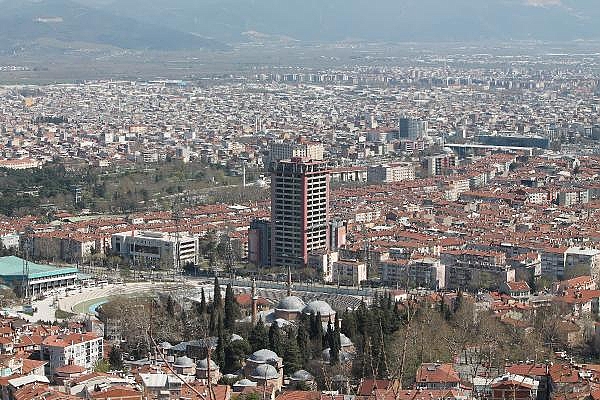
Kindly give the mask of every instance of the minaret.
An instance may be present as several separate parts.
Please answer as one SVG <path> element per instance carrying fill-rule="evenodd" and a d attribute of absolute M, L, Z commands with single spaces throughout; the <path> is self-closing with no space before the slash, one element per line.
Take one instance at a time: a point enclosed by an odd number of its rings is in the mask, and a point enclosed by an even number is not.
<path fill-rule="evenodd" d="M 291 296 L 292 284 L 291 267 L 288 266 L 287 285 L 287 295 L 288 297 Z"/>
<path fill-rule="evenodd" d="M 252 300 L 252 318 L 251 320 L 253 325 L 256 324 L 257 318 L 257 303 L 258 297 L 256 291 L 256 285 L 254 277 L 252 280 L 251 292 Z"/>

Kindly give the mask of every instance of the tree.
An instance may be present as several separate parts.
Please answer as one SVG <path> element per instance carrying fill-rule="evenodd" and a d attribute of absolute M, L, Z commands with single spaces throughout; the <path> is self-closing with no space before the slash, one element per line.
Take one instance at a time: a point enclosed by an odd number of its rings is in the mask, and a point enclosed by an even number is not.
<path fill-rule="evenodd" d="M 249 340 L 253 352 L 262 349 L 268 348 L 269 344 L 269 338 L 268 333 L 264 324 L 261 317 L 258 321 L 250 333 Z"/>
<path fill-rule="evenodd" d="M 206 314 L 207 310 L 207 306 L 204 288 L 202 288 L 201 291 L 201 300 L 199 304 L 197 309 L 197 313 L 200 315 Z"/>
<path fill-rule="evenodd" d="M 357 337 L 357 329 L 355 317 L 353 312 L 349 312 L 345 311 L 342 316 L 341 327 L 341 332 L 345 334 L 349 339 L 353 340 Z M 337 313 L 336 316 L 337 319 Z"/>
<path fill-rule="evenodd" d="M 224 327 L 223 324 L 222 310 L 213 307 L 210 314 L 209 327 L 209 333 L 214 336 L 218 335 L 220 331 L 222 331 Z"/>
<path fill-rule="evenodd" d="M 166 306 L 166 310 L 169 316 L 170 315 L 175 315 L 175 302 L 172 296 L 170 294 L 167 298 Z"/>
<path fill-rule="evenodd" d="M 111 364 L 107 360 L 103 359 L 97 361 L 94 367 L 94 371 L 97 372 L 103 373 L 107 373 L 109 372 L 111 368 Z"/>
<path fill-rule="evenodd" d="M 301 356 L 302 364 L 305 364 L 310 358 L 312 353 L 311 350 L 310 341 L 308 333 L 304 325 L 303 324 L 299 324 L 297 332 L 296 339 L 297 345 L 300 351 Z"/>
<path fill-rule="evenodd" d="M 270 327 L 268 335 L 269 339 L 269 348 L 273 351 L 280 356 L 283 355 L 283 339 L 281 331 L 277 323 L 273 322 Z"/>
<path fill-rule="evenodd" d="M 230 342 L 225 348 L 225 359 L 223 371 L 226 373 L 234 373 L 242 368 L 243 362 L 250 353 L 251 351 L 251 347 L 249 342 L 243 339 L 238 339 Z"/>
<path fill-rule="evenodd" d="M 218 277 L 215 277 L 214 284 L 213 305 L 213 309 L 218 309 L 222 308 L 223 304 L 222 296 L 221 295 L 221 291 L 218 279 Z"/>
<path fill-rule="evenodd" d="M 291 334 L 286 341 L 285 339 L 285 348 L 283 353 L 284 367 L 286 373 L 291 374 L 296 371 L 302 368 L 303 363 L 299 347 L 298 346 L 296 338 L 295 339 Z"/>
<path fill-rule="evenodd" d="M 338 364 L 339 360 L 339 354 L 341 350 L 341 343 L 340 332 L 336 324 L 336 327 L 331 334 L 329 340 L 330 354 L 331 364 L 334 365 Z"/>
<path fill-rule="evenodd" d="M 224 311 L 225 315 L 224 324 L 226 330 L 233 331 L 235 327 L 235 322 L 239 315 L 239 309 L 235 301 L 234 294 L 231 283 L 229 283 L 226 288 L 225 297 Z"/>
<path fill-rule="evenodd" d="M 226 338 L 224 333 L 222 329 L 218 333 L 218 342 L 216 347 L 215 352 L 212 358 L 220 367 L 225 367 L 225 348 L 229 338 Z"/>
<path fill-rule="evenodd" d="M 113 345 L 109 353 L 109 358 L 110 368 L 113 370 L 122 370 L 123 368 L 123 364 L 122 353 L 119 347 Z"/>

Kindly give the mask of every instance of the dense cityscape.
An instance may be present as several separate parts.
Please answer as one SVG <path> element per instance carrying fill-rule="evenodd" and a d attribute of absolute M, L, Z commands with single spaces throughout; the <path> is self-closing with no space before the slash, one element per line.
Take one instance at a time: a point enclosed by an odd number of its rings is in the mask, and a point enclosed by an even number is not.
<path fill-rule="evenodd" d="M 519 55 L 426 52 L 413 60 L 369 62 L 318 68 L 269 66 L 189 79 L 104 80 L 0 86 L 0 303 L 0 386 L 3 399 L 133 399 L 271 400 L 600 399 L 600 291 L 597 287 L 600 271 L 600 63 L 598 53 Z M 0 65 L 0 71 L 32 71 L 27 65 Z"/>

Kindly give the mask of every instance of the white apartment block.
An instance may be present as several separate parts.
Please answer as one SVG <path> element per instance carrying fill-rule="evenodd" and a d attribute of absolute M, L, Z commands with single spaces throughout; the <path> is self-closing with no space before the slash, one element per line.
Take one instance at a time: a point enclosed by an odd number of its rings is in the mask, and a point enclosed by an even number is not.
<path fill-rule="evenodd" d="M 196 264 L 198 260 L 198 240 L 195 238 L 182 233 L 177 234 L 173 233 L 142 231 L 129 231 L 112 235 L 111 240 L 111 247 L 113 252 L 125 258 L 141 265 L 173 268 L 179 264 L 182 267 L 187 264 Z"/>
<path fill-rule="evenodd" d="M 566 251 L 565 264 L 565 274 L 574 276 L 589 275 L 596 279 L 598 278 L 600 270 L 600 250 L 575 247 L 571 247 Z"/>
<path fill-rule="evenodd" d="M 395 163 L 393 164 L 385 164 L 368 167 L 367 176 L 368 182 L 377 183 L 389 183 L 415 179 L 415 168 L 413 164 L 409 163 Z"/>
<path fill-rule="evenodd" d="M 276 142 L 271 144 L 270 159 L 272 162 L 294 158 L 301 158 L 316 161 L 323 160 L 324 147 L 322 143 L 310 142 L 301 143 L 295 142 Z"/>
<path fill-rule="evenodd" d="M 367 268 L 366 263 L 358 261 L 351 261 L 342 260 L 333 262 L 331 274 L 333 283 L 339 283 L 340 285 L 359 286 L 361 282 L 367 280 Z"/>
<path fill-rule="evenodd" d="M 420 287 L 432 289 L 440 289 L 445 287 L 445 266 L 441 263 L 439 259 L 431 258 L 423 258 L 410 260 L 401 259 L 395 260 L 385 260 L 380 262 L 378 266 L 380 276 L 382 281 L 387 283 L 399 285 L 403 287 L 407 285 L 410 287 Z"/>
<path fill-rule="evenodd" d="M 94 333 L 73 334 L 64 335 L 54 335 L 46 337 L 43 341 L 41 347 L 41 359 L 48 362 L 47 366 L 49 375 L 54 373 L 55 369 L 67 365 L 77 365 L 92 370 L 98 361 L 103 358 L 103 338 Z"/>

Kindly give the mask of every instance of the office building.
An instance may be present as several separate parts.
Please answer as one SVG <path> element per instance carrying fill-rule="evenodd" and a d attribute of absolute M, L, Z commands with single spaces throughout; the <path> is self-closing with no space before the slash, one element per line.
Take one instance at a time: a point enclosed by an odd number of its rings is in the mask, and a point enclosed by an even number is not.
<path fill-rule="evenodd" d="M 165 268 L 172 268 L 178 266 L 182 267 L 188 264 L 196 264 L 198 260 L 198 242 L 196 238 L 181 233 L 179 234 L 158 232 L 140 231 L 130 231 L 112 235 L 111 240 L 111 244 L 113 252 L 121 256 L 127 260 L 131 260 L 137 265 L 151 266 Z"/>
<path fill-rule="evenodd" d="M 281 267 L 303 267 L 307 264 L 309 252 L 328 248 L 329 212 L 329 189 L 330 181 L 328 163 L 324 161 L 315 161 L 299 158 L 294 158 L 290 160 L 282 160 L 273 165 L 271 181 L 271 224 L 271 260 L 272 266 Z"/>

